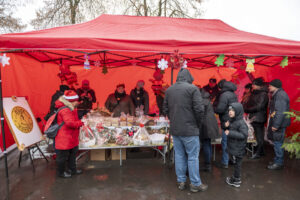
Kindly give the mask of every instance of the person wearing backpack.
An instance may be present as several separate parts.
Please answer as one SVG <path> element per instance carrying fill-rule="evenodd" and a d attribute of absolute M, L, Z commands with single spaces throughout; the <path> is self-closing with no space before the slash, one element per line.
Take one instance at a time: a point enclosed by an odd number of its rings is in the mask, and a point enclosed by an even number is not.
<path fill-rule="evenodd" d="M 79 120 L 77 110 L 76 108 L 79 104 L 79 96 L 72 90 L 67 90 L 55 103 L 56 109 L 59 110 L 57 114 L 57 124 L 63 124 L 61 128 L 59 129 L 55 138 L 55 147 L 57 155 L 56 159 L 57 167 L 57 176 L 64 178 L 70 178 L 72 175 L 81 174 L 83 170 L 78 170 L 76 167 L 76 154 L 78 150 L 79 140 L 79 130 L 83 123 L 83 122 Z M 67 161 L 68 170 L 66 170 L 66 163 Z"/>

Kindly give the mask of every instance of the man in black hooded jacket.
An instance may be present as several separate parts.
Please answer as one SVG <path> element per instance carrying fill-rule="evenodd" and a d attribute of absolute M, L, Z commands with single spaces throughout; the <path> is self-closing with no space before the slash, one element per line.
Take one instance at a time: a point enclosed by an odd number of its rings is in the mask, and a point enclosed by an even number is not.
<path fill-rule="evenodd" d="M 199 137 L 199 127 L 201 127 L 202 120 L 204 111 L 204 107 L 202 102 L 202 98 L 199 90 L 196 86 L 192 84 L 193 80 L 194 80 L 190 73 L 187 69 L 181 69 L 178 74 L 176 83 L 167 89 L 165 96 L 163 109 L 165 114 L 169 117 L 170 123 L 170 132 L 173 137 L 173 141 L 175 153 L 175 167 L 177 178 L 178 188 L 183 191 L 186 187 L 186 176 L 187 168 L 189 171 L 189 176 L 191 183 L 190 188 L 191 192 L 207 191 L 208 186 L 201 182 L 199 171 L 199 152 L 200 148 Z"/>
<path fill-rule="evenodd" d="M 220 167 L 223 168 L 227 169 L 228 168 L 229 158 L 227 151 L 227 137 L 225 133 L 224 132 L 225 128 L 225 124 L 229 119 L 228 111 L 229 105 L 233 103 L 238 101 L 237 95 L 234 93 L 237 89 L 236 85 L 229 81 L 227 81 L 223 83 L 220 93 L 220 95 L 218 98 L 216 103 L 214 103 L 214 110 L 219 116 L 220 121 L 222 130 L 222 139 L 221 143 L 222 147 L 222 158 Z"/>
<path fill-rule="evenodd" d="M 252 126 L 253 126 L 256 139 L 257 143 L 257 147 L 256 152 L 251 158 L 253 159 L 257 159 L 265 155 L 263 146 L 264 142 L 264 124 L 266 123 L 267 119 L 267 112 L 268 104 L 269 100 L 267 91 L 265 87 L 264 86 L 264 82 L 262 78 L 258 78 L 253 81 L 252 86 L 252 91 L 248 101 L 244 105 L 244 107 L 245 113 L 249 113 L 249 119 L 252 120 Z"/>

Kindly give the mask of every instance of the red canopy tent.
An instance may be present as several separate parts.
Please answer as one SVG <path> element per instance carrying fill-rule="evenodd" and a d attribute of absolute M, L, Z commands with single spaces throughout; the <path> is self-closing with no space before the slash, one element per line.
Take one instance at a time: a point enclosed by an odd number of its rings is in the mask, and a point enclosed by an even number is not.
<path fill-rule="evenodd" d="M 280 78 L 283 82 L 283 86 L 291 98 L 291 108 L 300 110 L 299 102 L 296 102 L 300 92 L 296 87 L 299 83 L 300 49 L 300 42 L 286 40 L 240 31 L 219 20 L 199 19 L 189 19 L 154 17 L 127 16 L 109 15 L 103 15 L 91 21 L 84 23 L 36 31 L 0 35 L 0 55 L 5 54 L 10 57 L 10 65 L 1 69 L 3 76 L 3 96 L 28 96 L 29 102 L 36 116 L 42 117 L 48 112 L 51 96 L 59 86 L 60 81 L 57 75 L 59 71 L 58 64 L 62 63 L 71 67 L 72 71 L 77 72 L 79 80 L 90 79 L 92 88 L 96 90 L 98 102 L 102 106 L 108 94 L 114 91 L 115 85 L 125 81 L 127 92 L 134 87 L 137 80 L 142 79 L 147 80 L 151 78 L 158 60 L 162 57 L 167 57 L 176 50 L 188 61 L 188 66 L 195 77 L 196 82 L 203 86 L 213 76 L 219 80 L 223 77 L 230 81 L 233 75 L 237 71 L 245 73 L 243 67 L 246 58 L 255 58 L 255 72 L 251 73 L 253 77 L 263 76 L 268 81 L 275 78 Z M 214 62 L 220 54 L 225 54 L 225 60 L 232 59 L 234 64 L 231 68 L 224 66 L 217 67 Z M 93 69 L 87 70 L 83 69 L 83 63 L 87 54 Z M 279 66 L 284 55 L 289 57 L 289 65 L 284 68 Z M 167 69 L 165 74 L 164 81 L 169 83 L 171 78 L 170 74 L 171 69 Z M 100 72 L 103 67 L 107 67 L 109 73 L 105 75 Z M 146 81 L 146 88 L 151 94 L 150 83 Z M 101 66 L 96 66 L 98 61 Z"/>

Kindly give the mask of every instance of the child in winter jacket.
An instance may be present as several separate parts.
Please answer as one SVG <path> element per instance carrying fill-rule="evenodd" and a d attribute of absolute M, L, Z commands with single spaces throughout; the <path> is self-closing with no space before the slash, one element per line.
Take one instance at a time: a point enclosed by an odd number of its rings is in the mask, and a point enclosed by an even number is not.
<path fill-rule="evenodd" d="M 241 169 L 242 159 L 245 153 L 246 143 L 247 145 L 248 131 L 248 127 L 243 118 L 244 113 L 242 104 L 238 103 L 232 103 L 229 107 L 229 114 L 230 120 L 225 123 L 226 131 L 225 129 L 225 134 L 226 134 L 228 138 L 227 142 L 228 148 L 228 152 L 232 159 L 236 161 L 236 163 L 234 166 L 234 173 L 232 177 L 227 177 L 226 179 L 226 183 L 232 186 L 236 187 L 240 187 L 241 183 Z"/>

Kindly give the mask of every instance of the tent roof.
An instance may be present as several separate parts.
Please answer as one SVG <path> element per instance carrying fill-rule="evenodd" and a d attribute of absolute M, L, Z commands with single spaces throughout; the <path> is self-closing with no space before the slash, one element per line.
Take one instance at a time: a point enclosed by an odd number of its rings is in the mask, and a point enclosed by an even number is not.
<path fill-rule="evenodd" d="M 111 51 L 117 51 L 169 53 L 173 52 L 178 49 L 180 53 L 189 54 L 216 54 L 245 55 L 251 56 L 260 55 L 273 55 L 278 56 L 282 55 L 291 56 L 300 56 L 300 42 L 280 39 L 246 32 L 238 30 L 230 26 L 219 20 L 201 19 L 193 19 L 154 17 L 128 16 L 114 15 L 102 15 L 95 19 L 84 23 L 47 29 L 44 30 L 0 35 L 0 49 L 7 49 L 46 50 L 69 50 L 102 51 L 106 50 Z"/>

